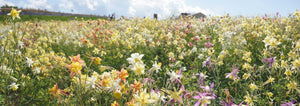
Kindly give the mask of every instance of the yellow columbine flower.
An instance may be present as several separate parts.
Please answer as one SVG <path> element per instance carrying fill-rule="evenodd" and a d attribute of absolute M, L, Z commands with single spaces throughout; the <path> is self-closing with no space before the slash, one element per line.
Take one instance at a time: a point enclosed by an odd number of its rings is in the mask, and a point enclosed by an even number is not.
<path fill-rule="evenodd" d="M 269 78 L 266 82 L 265 81 L 263 85 L 274 82 L 275 78 L 271 77 L 269 77 Z"/>
<path fill-rule="evenodd" d="M 248 95 L 243 97 L 246 99 L 244 101 L 250 104 L 253 104 L 253 99 Z"/>
<path fill-rule="evenodd" d="M 97 57 L 94 59 L 94 64 L 97 65 L 99 65 L 101 61 L 101 58 Z"/>
<path fill-rule="evenodd" d="M 291 83 L 287 84 L 288 89 L 290 90 L 297 89 L 297 83 L 295 82 L 289 82 Z"/>
<path fill-rule="evenodd" d="M 122 94 L 120 90 L 116 90 L 113 95 L 114 95 L 114 98 L 119 99 L 121 98 Z"/>
<path fill-rule="evenodd" d="M 298 59 L 293 61 L 292 64 L 296 67 L 300 67 L 300 58 Z"/>
<path fill-rule="evenodd" d="M 284 74 L 288 76 L 292 75 L 292 71 L 290 70 L 286 70 Z"/>
<path fill-rule="evenodd" d="M 10 85 L 9 84 L 10 88 L 11 89 L 14 91 L 16 91 L 18 88 L 19 84 L 13 83 Z"/>
<path fill-rule="evenodd" d="M 251 90 L 255 90 L 259 88 L 253 83 L 252 82 L 249 86 Z"/>
<path fill-rule="evenodd" d="M 6 15 L 11 15 L 13 19 L 13 21 L 16 17 L 20 19 L 19 13 L 22 11 L 20 10 L 17 11 L 16 9 L 12 8 L 11 12 Z"/>
<path fill-rule="evenodd" d="M 111 102 L 111 106 L 119 106 L 119 105 L 115 100 L 112 104 Z"/>
<path fill-rule="evenodd" d="M 267 94 L 270 98 L 273 97 L 273 93 L 272 92 L 268 92 Z"/>
<path fill-rule="evenodd" d="M 150 103 L 149 99 L 150 101 L 150 96 L 147 92 L 146 94 L 146 91 L 142 91 L 142 93 L 141 91 L 139 95 L 134 95 L 134 97 L 135 101 L 141 105 L 141 106 L 145 106 Z"/>
<path fill-rule="evenodd" d="M 72 68 L 69 70 L 77 73 L 79 73 L 79 72 L 82 68 L 82 66 L 78 63 L 80 62 L 76 62 L 71 64 Z"/>
<path fill-rule="evenodd" d="M 246 73 L 243 75 L 243 79 L 247 79 L 252 75 L 250 73 Z"/>

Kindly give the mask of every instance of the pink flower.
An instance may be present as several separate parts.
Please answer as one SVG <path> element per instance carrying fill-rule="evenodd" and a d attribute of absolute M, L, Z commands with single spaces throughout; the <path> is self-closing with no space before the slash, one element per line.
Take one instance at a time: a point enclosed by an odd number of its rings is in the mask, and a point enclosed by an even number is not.
<path fill-rule="evenodd" d="M 203 67 L 205 67 L 207 65 L 211 66 L 211 59 L 210 61 L 211 56 L 207 58 L 206 61 L 203 62 Z"/>
<path fill-rule="evenodd" d="M 288 102 L 282 101 L 283 105 L 282 103 L 281 106 L 295 106 L 297 104 L 293 104 L 297 101 L 295 100 L 291 100 L 291 102 Z"/>
<path fill-rule="evenodd" d="M 194 45 L 190 42 L 188 43 L 189 47 L 192 47 Z"/>
<path fill-rule="evenodd" d="M 208 48 L 213 47 L 215 46 L 211 43 L 209 42 L 211 41 L 209 41 L 205 43 L 205 47 Z"/>
<path fill-rule="evenodd" d="M 237 74 L 239 74 L 237 73 L 241 70 L 238 70 L 234 65 L 231 73 L 227 73 L 225 74 L 227 79 L 228 78 L 229 78 L 233 80 L 240 79 Z"/>
<path fill-rule="evenodd" d="M 270 63 L 269 67 L 272 67 L 272 65 L 275 61 L 276 57 L 275 58 L 273 57 L 269 58 L 264 58 L 263 61 L 264 62 Z"/>

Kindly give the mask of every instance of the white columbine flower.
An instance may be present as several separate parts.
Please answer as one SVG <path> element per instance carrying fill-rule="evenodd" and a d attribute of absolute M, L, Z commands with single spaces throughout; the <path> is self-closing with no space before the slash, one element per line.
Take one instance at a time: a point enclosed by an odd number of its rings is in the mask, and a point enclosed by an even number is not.
<path fill-rule="evenodd" d="M 205 56 L 203 54 L 199 54 L 198 58 L 201 59 Z"/>
<path fill-rule="evenodd" d="M 197 47 L 194 46 L 192 49 L 192 53 L 196 53 L 197 51 Z"/>
<path fill-rule="evenodd" d="M 10 86 L 9 84 L 11 90 L 12 89 L 14 91 L 16 91 L 18 88 L 19 84 L 16 84 L 14 81 Z"/>
<path fill-rule="evenodd" d="M 32 70 L 34 74 L 39 74 L 40 73 L 40 69 L 41 68 L 37 67 L 33 70 Z"/>
<path fill-rule="evenodd" d="M 179 80 L 182 76 L 177 74 L 173 71 L 171 72 L 166 73 L 170 76 L 170 79 L 172 82 L 176 80 Z"/>
<path fill-rule="evenodd" d="M 26 62 L 30 68 L 31 66 L 32 68 L 32 64 L 35 62 L 31 60 L 33 59 L 31 59 L 27 57 L 26 58 Z"/>
<path fill-rule="evenodd" d="M 126 59 L 130 64 L 141 63 L 143 63 L 142 60 L 141 60 L 144 55 L 145 54 L 134 53 L 130 55 L 132 56 L 131 57 Z"/>
<path fill-rule="evenodd" d="M 87 82 L 88 87 L 87 85 L 88 89 L 90 87 L 95 88 L 96 87 L 96 83 L 97 77 L 98 76 L 94 75 L 92 77 L 91 76 Z"/>
<path fill-rule="evenodd" d="M 150 71 L 154 71 L 155 70 L 157 74 L 159 72 L 157 71 L 161 69 L 161 63 L 156 64 L 158 63 L 155 61 L 154 64 L 153 64 L 151 69 L 150 70 Z"/>

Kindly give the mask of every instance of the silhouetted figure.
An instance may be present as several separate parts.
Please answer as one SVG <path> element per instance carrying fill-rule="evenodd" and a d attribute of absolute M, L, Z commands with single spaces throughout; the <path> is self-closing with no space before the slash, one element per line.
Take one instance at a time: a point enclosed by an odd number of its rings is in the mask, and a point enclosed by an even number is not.
<path fill-rule="evenodd" d="M 157 16 L 158 16 L 155 12 L 154 16 L 154 20 L 155 18 L 157 21 Z"/>

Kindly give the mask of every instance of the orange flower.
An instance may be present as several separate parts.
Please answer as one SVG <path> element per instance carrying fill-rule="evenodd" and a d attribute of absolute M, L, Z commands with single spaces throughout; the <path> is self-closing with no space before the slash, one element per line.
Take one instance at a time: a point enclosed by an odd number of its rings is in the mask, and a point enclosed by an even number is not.
<path fill-rule="evenodd" d="M 129 85 L 134 88 L 134 92 L 140 91 L 140 89 L 141 89 L 143 85 L 139 82 L 135 81 L 137 80 L 135 78 L 134 84 Z"/>
<path fill-rule="evenodd" d="M 129 75 L 127 71 L 128 70 L 126 70 L 122 68 L 121 71 L 121 73 L 120 71 L 118 77 L 124 81 L 125 83 L 126 81 L 126 79 Z M 121 81 L 121 83 L 122 83 L 122 82 Z"/>
<path fill-rule="evenodd" d="M 112 104 L 111 102 L 111 106 L 119 106 L 119 105 L 115 100 Z"/>
<path fill-rule="evenodd" d="M 80 65 L 84 66 L 84 62 L 85 63 L 81 58 L 80 60 L 80 54 L 76 55 L 78 56 L 71 57 L 70 55 L 70 58 L 72 62 L 73 63 L 77 62 L 81 64 Z"/>
<path fill-rule="evenodd" d="M 69 65 L 66 65 L 66 67 L 70 70 L 67 70 L 71 72 L 70 75 L 72 79 L 75 74 L 81 75 L 81 73 L 82 65 L 78 62 L 74 62 Z"/>
<path fill-rule="evenodd" d="M 102 86 L 106 87 L 110 86 L 108 85 L 111 81 L 111 78 L 108 78 L 104 77 L 104 79 L 100 82 Z"/>
<path fill-rule="evenodd" d="M 80 60 L 80 54 L 76 55 L 78 56 L 71 57 L 70 55 L 70 58 L 72 62 L 70 65 L 66 65 L 66 67 L 70 70 L 67 70 L 71 72 L 70 75 L 72 79 L 74 75 L 77 74 L 81 75 L 81 70 L 83 65 L 84 67 L 85 63 L 81 58 Z"/>
<path fill-rule="evenodd" d="M 134 105 L 135 103 L 134 99 L 132 99 L 132 101 L 131 99 L 129 103 L 128 101 L 125 105 L 132 106 L 136 106 Z"/>
<path fill-rule="evenodd" d="M 56 85 L 55 85 L 50 89 L 47 91 L 51 94 L 52 94 L 51 98 L 54 96 L 58 97 L 60 99 L 59 93 L 60 94 L 62 94 L 67 96 L 68 94 L 65 93 L 67 92 L 58 88 L 58 84 L 56 82 Z"/>

